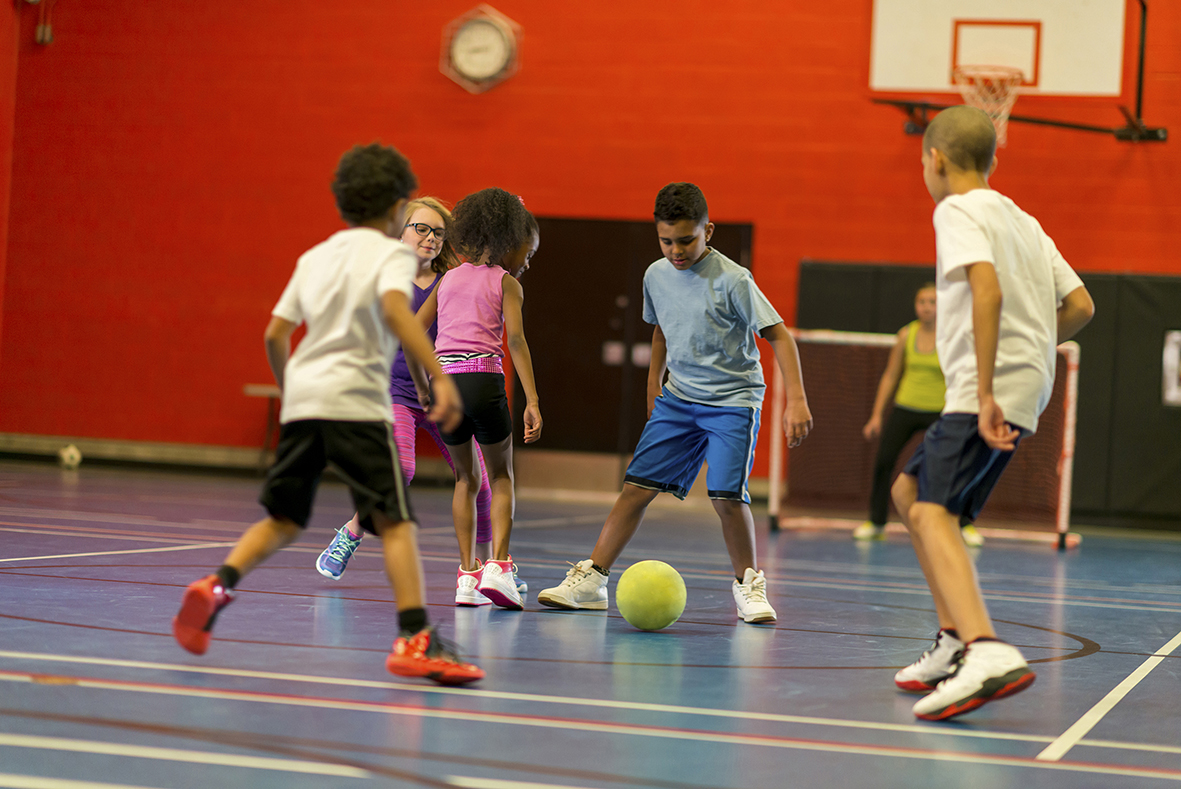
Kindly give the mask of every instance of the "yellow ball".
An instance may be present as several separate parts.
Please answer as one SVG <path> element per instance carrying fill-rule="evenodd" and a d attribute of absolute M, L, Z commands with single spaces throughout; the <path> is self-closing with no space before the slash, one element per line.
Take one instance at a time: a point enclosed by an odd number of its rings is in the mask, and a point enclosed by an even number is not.
<path fill-rule="evenodd" d="M 624 571 L 617 584 L 615 595 L 617 608 L 626 621 L 641 630 L 658 630 L 673 624 L 683 612 L 686 604 L 686 589 L 682 578 L 672 566 L 660 561 L 649 560 L 633 564 Z"/>

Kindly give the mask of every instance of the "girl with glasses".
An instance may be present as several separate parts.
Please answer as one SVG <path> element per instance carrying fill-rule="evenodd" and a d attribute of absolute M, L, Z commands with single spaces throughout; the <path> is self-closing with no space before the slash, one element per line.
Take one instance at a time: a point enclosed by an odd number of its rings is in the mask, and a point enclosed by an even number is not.
<path fill-rule="evenodd" d="M 448 235 L 451 224 L 451 213 L 439 199 L 428 196 L 409 201 L 401 241 L 411 247 L 419 262 L 419 270 L 414 282 L 414 297 L 410 306 L 416 312 L 432 293 L 444 274 L 459 262 Z M 429 405 L 429 385 L 424 376 L 416 383 L 414 379 L 420 368 L 410 369 L 400 349 L 392 367 L 390 386 L 394 415 L 394 434 L 402 472 L 408 484 L 415 476 L 415 440 L 418 428 L 427 432 L 439 447 L 443 457 L 454 472 L 455 465 L 436 424 L 425 417 Z M 355 518 L 339 529 L 331 543 L 316 561 L 317 570 L 326 577 L 339 580 L 362 538 L 363 531 Z M 482 456 L 476 451 L 480 482 L 475 501 L 476 523 L 476 555 L 483 560 L 491 557 L 490 487 Z M 491 602 L 483 596 L 471 594 L 455 603 L 481 605 Z M 437 332 L 437 322 L 426 330 L 433 342 Z M 528 588 L 521 582 L 522 592 Z"/>

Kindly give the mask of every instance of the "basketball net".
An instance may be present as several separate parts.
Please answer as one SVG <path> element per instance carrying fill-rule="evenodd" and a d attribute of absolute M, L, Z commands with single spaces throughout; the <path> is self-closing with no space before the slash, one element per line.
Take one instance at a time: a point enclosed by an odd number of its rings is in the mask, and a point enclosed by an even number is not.
<path fill-rule="evenodd" d="M 954 69 L 953 78 L 966 104 L 982 110 L 988 114 L 993 121 L 996 131 L 998 148 L 1004 146 L 1006 142 L 1008 121 L 1011 110 L 1017 98 L 1016 89 L 1023 83 L 1024 75 L 1020 69 L 1000 66 L 959 66 Z"/>

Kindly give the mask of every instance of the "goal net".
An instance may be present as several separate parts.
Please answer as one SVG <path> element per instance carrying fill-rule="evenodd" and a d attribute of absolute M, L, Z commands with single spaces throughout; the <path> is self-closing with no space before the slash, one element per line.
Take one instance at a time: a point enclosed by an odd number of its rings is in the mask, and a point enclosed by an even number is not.
<path fill-rule="evenodd" d="M 874 397 L 896 335 L 795 329 L 809 405 L 816 425 L 805 442 L 791 450 L 785 489 L 782 485 L 782 430 L 772 432 L 781 440 L 772 442 L 771 495 L 772 527 L 776 527 L 780 506 L 848 511 L 867 509 L 877 441 L 865 441 L 861 431 L 871 413 Z M 1078 344 L 1069 342 L 1059 346 L 1053 394 L 1034 435 L 1023 440 L 981 514 L 981 520 L 1017 521 L 1028 527 L 1065 534 L 1068 529 L 1077 396 Z M 771 397 L 772 425 L 780 425 L 784 399 L 776 378 Z M 900 455 L 894 472 L 899 473 L 923 436 L 918 432 Z"/>

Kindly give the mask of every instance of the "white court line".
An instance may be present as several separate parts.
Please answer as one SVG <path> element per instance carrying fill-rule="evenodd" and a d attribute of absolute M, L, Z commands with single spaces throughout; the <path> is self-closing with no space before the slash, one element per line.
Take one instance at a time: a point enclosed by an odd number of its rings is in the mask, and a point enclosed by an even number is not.
<path fill-rule="evenodd" d="M 0 733 L 0 747 L 10 747 L 128 757 L 165 761 L 267 770 L 339 777 L 362 778 L 373 777 L 369 771 L 350 766 L 299 760 L 246 756 L 233 754 L 120 744 L 116 743 L 63 738 Z"/>
<path fill-rule="evenodd" d="M 153 553 L 176 551 L 195 550 L 218 547 L 229 547 L 235 545 L 235 542 L 218 542 L 216 543 L 206 543 L 191 545 L 172 546 L 159 548 L 96 552 L 50 555 L 30 557 L 21 557 L 0 559 L 0 563 L 70 558 Z"/>
<path fill-rule="evenodd" d="M 1098 703 L 1094 706 L 1037 756 L 1037 760 L 1050 761 L 1057 761 L 1081 741 L 1085 735 L 1165 658 L 1181 645 L 1181 633 L 1178 633 L 1174 638 L 1163 646 Z"/>
<path fill-rule="evenodd" d="M 188 688 L 179 686 L 143 685 L 127 682 L 80 679 L 72 684 L 76 687 L 181 697 L 347 712 L 366 712 L 389 716 L 446 720 L 457 723 L 506 725 L 567 731 L 582 739 L 591 732 L 620 737 L 645 737 L 695 742 L 717 746 L 746 746 L 966 764 L 1168 780 L 1181 783 L 1181 771 L 1130 766 L 1037 761 L 1028 757 L 916 749 L 907 747 L 864 745 L 762 735 L 751 735 L 712 730 L 675 729 L 666 727 L 479 711 L 470 709 L 449 709 L 315 697 L 297 697 L 246 691 Z M 32 681 L 31 677 L 6 676 L 0 672 L 0 680 Z"/>
<path fill-rule="evenodd" d="M 0 773 L 0 786 L 4 789 L 156 789 L 156 788 L 135 785 L 104 783 L 12 774 Z"/>
<path fill-rule="evenodd" d="M 445 776 L 443 780 L 452 785 L 464 789 L 588 789 L 590 788 L 567 785 L 545 784 L 530 782 L 510 781 L 461 776 Z"/>
<path fill-rule="evenodd" d="M 758 720 L 775 723 L 798 724 L 957 737 L 1039 743 L 1047 743 L 1055 739 L 1049 736 L 992 732 L 914 724 L 898 724 L 733 710 L 613 700 L 485 690 L 471 687 L 453 688 L 381 681 L 220 668 L 117 659 L 8 651 L 0 650 L 0 657 L 41 662 L 57 662 L 158 671 L 175 671 L 209 675 L 272 680 L 287 682 L 408 691 L 430 695 L 457 696 L 572 706 L 578 706 L 744 720 Z M 1084 740 L 1080 744 L 1094 747 L 1167 753 L 1181 753 L 1181 748 L 1176 747 L 1102 740 Z M 0 676 L 0 680 L 12 678 Z"/>
<path fill-rule="evenodd" d="M 39 662 L 57 662 L 159 671 L 175 671 L 199 674 L 336 686 L 407 691 L 426 694 L 482 698 L 570 706 L 577 706 L 745 720 L 760 720 L 769 722 L 842 727 L 883 731 L 945 735 L 961 737 L 1043 743 L 1053 740 L 1048 736 L 1042 736 L 941 728 L 915 724 L 897 724 L 721 709 L 602 699 L 485 690 L 471 687 L 457 688 L 379 681 L 163 663 L 0 650 L 0 657 Z M 12 680 L 0 674 L 0 680 Z"/>

